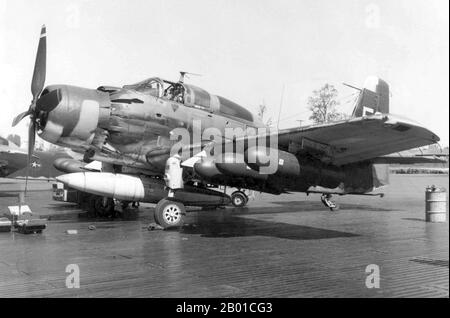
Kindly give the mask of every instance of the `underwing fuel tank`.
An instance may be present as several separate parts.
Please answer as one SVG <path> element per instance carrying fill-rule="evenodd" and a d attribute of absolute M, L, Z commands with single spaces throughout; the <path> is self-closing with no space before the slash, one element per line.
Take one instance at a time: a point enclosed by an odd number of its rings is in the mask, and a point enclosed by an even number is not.
<path fill-rule="evenodd" d="M 219 158 L 209 158 L 203 159 L 194 165 L 194 169 L 195 173 L 205 179 L 209 180 L 215 177 L 223 175 L 233 177 L 253 178 L 257 180 L 265 180 L 268 176 L 260 174 L 257 171 L 253 170 L 245 163 L 243 154 L 233 153 L 226 153 Z"/>
<path fill-rule="evenodd" d="M 272 149 L 264 147 L 251 147 L 245 151 L 244 158 L 245 156 L 245 161 L 249 167 L 256 171 L 263 171 L 263 167 L 269 167 L 273 165 L 272 173 L 280 176 L 297 177 L 300 175 L 300 165 L 298 160 L 295 155 L 288 152 L 276 149 Z"/>
<path fill-rule="evenodd" d="M 250 168 L 246 163 L 244 159 L 244 155 L 240 153 L 225 153 L 223 156 L 221 161 L 216 162 L 216 166 L 218 170 L 225 174 L 226 174 L 238 177 L 249 177 L 257 179 L 265 180 L 268 176 L 260 174 L 256 171 Z"/>
<path fill-rule="evenodd" d="M 144 176 L 138 176 L 122 174 L 89 172 L 80 172 L 60 176 L 55 179 L 60 182 L 71 188 L 84 192 L 91 193 L 96 195 L 108 197 L 126 201 L 136 201 L 152 203 L 156 203 L 168 196 L 164 180 L 160 179 L 151 178 Z M 179 201 L 187 205 L 196 206 L 227 205 L 231 202 L 228 195 L 215 191 L 209 189 L 192 186 L 186 186 L 182 189 L 176 190 L 173 200 Z"/>
<path fill-rule="evenodd" d="M 78 160 L 74 159 L 64 158 L 58 158 L 53 162 L 53 166 L 58 170 L 65 173 L 70 173 L 81 172 L 85 171 L 83 169 L 84 164 Z"/>
<path fill-rule="evenodd" d="M 300 165 L 296 156 L 290 153 L 276 149 L 270 149 L 263 147 L 255 147 L 247 149 L 244 154 L 238 153 L 225 153 L 221 158 L 209 158 L 201 160 L 194 165 L 194 172 L 206 180 L 210 180 L 216 177 L 223 175 L 231 177 L 252 178 L 256 180 L 267 180 L 269 175 L 273 175 L 292 178 L 297 178 L 300 174 Z"/>

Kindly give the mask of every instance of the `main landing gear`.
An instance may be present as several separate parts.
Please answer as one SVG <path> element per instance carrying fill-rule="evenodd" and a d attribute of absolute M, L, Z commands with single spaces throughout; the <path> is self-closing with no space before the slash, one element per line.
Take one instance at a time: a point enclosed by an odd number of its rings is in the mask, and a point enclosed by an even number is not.
<path fill-rule="evenodd" d="M 322 194 L 321 199 L 322 203 L 332 211 L 336 211 L 339 210 L 339 205 L 338 205 L 334 202 L 331 200 L 332 196 L 331 194 Z"/>
<path fill-rule="evenodd" d="M 231 194 L 231 202 L 234 207 L 241 207 L 245 206 L 248 202 L 248 197 L 244 192 L 240 191 L 236 191 Z"/>
<path fill-rule="evenodd" d="M 168 199 L 163 199 L 159 201 L 155 208 L 154 217 L 156 223 L 165 229 L 182 227 L 184 223 L 184 217 L 186 213 L 185 207 L 183 203 L 175 201 L 172 201 Z"/>
<path fill-rule="evenodd" d="M 156 205 L 154 213 L 154 218 L 156 223 L 165 229 L 178 228 L 182 226 L 184 222 L 184 217 L 186 213 L 185 207 L 183 203 L 174 199 L 176 189 L 181 189 L 184 187 L 183 176 L 183 169 L 181 166 L 181 158 L 179 155 L 175 155 L 167 159 L 165 171 L 165 178 L 166 187 L 168 190 L 168 197 L 161 200 Z"/>
<path fill-rule="evenodd" d="M 91 194 L 87 194 L 85 195 L 80 195 L 79 201 L 83 200 L 85 202 L 79 202 L 79 205 L 83 208 L 85 207 L 85 203 L 87 203 L 87 207 L 88 217 L 94 218 L 97 217 L 110 217 L 115 218 L 115 206 L 114 199 L 95 195 Z"/>

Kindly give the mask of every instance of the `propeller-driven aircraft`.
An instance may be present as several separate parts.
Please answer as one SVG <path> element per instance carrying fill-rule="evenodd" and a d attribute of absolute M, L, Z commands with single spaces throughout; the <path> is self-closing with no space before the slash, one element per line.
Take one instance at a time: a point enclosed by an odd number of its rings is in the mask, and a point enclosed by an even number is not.
<path fill-rule="evenodd" d="M 71 173 L 87 171 L 91 170 L 87 163 L 83 162 L 83 156 L 78 153 L 61 149 L 44 151 L 34 151 L 29 161 L 28 159 L 27 150 L 19 147 L 12 142 L 0 136 L 0 178 L 27 179 L 25 178 L 44 180 L 54 180 L 58 176 L 65 173 Z"/>
<path fill-rule="evenodd" d="M 211 186 L 225 186 L 277 194 L 292 192 L 319 193 L 325 205 L 331 209 L 338 207 L 331 201 L 331 195 L 365 195 L 389 183 L 387 164 L 426 162 L 436 159 L 398 156 L 397 152 L 439 142 L 439 137 L 419 124 L 389 112 L 389 86 L 384 80 L 374 77 L 368 79 L 361 90 L 351 119 L 276 131 L 270 130 L 254 115 L 245 108 L 227 99 L 185 82 L 185 71 L 177 82 L 153 77 L 138 83 L 121 87 L 100 86 L 96 90 L 66 85 L 51 85 L 44 88 L 46 61 L 46 30 L 43 26 L 41 33 L 31 88 L 33 97 L 29 109 L 15 118 L 14 125 L 26 116 L 30 117 L 28 157 L 32 157 L 35 133 L 45 140 L 57 145 L 70 148 L 83 154 L 85 161 L 97 160 L 103 162 L 102 173 L 82 172 L 59 176 L 58 180 L 73 188 L 98 196 L 127 201 L 156 202 L 155 221 L 166 228 L 182 226 L 186 206 L 219 206 L 231 203 L 236 206 L 244 206 L 248 199 L 243 191 L 237 190 L 230 196 L 212 189 Z"/>

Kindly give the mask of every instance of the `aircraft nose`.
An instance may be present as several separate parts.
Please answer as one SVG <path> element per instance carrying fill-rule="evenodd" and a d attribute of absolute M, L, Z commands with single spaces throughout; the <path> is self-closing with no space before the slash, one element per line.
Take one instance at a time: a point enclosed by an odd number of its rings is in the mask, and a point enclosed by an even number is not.
<path fill-rule="evenodd" d="M 43 94 L 37 102 L 36 108 L 39 108 L 38 122 L 39 128 L 38 135 L 43 139 L 52 143 L 64 146 L 75 147 L 80 147 L 85 146 L 92 141 L 96 130 L 98 126 L 109 120 L 109 110 L 111 103 L 108 93 L 86 88 L 64 85 L 54 85 L 46 88 Z"/>
<path fill-rule="evenodd" d="M 60 103 L 62 99 L 61 89 L 57 88 L 53 89 L 49 88 L 46 88 L 43 92 L 38 100 L 37 99 L 36 106 L 36 111 L 39 112 L 43 111 L 44 112 L 49 112 L 56 108 Z"/>
<path fill-rule="evenodd" d="M 49 114 L 54 110 L 61 104 L 63 99 L 62 92 L 60 88 L 55 86 L 46 87 L 36 102 L 36 106 L 35 108 L 34 115 L 36 119 L 37 128 L 41 131 L 45 127 Z"/>

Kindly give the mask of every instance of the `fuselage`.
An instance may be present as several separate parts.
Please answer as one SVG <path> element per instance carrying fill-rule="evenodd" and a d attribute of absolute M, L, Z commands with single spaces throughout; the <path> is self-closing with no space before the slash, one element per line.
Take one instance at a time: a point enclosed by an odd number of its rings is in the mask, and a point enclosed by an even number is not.
<path fill-rule="evenodd" d="M 173 153 L 174 146 L 182 140 L 186 146 L 193 145 L 201 145 L 183 154 L 185 160 L 201 150 L 203 146 L 212 140 L 217 143 L 248 135 L 259 133 L 261 129 L 267 128 L 258 117 L 252 114 L 245 108 L 225 98 L 211 94 L 200 88 L 180 82 L 176 83 L 156 78 L 152 78 L 133 85 L 127 85 L 122 88 L 104 86 L 94 90 L 62 85 L 48 86 L 44 94 L 57 89 L 60 100 L 57 107 L 40 118 L 39 134 L 42 138 L 59 145 L 89 152 L 93 159 L 110 163 L 138 168 L 163 177 L 166 161 Z M 214 153 L 196 164 L 187 176 L 188 180 L 198 180 L 209 184 L 226 185 L 273 193 L 280 193 L 288 191 L 345 193 L 365 193 L 387 183 L 386 169 L 365 162 L 341 167 L 329 165 L 310 157 L 289 153 L 286 145 L 280 144 L 276 148 L 283 161 L 291 163 L 269 174 L 262 174 L 249 167 L 243 154 L 245 150 L 225 149 L 218 155 Z M 106 143 L 108 147 L 108 155 L 102 155 Z M 188 136 L 183 141 L 183 132 Z"/>

